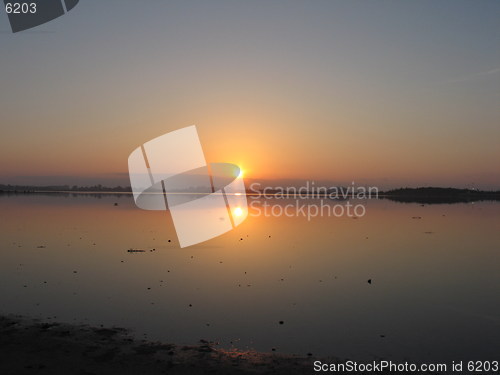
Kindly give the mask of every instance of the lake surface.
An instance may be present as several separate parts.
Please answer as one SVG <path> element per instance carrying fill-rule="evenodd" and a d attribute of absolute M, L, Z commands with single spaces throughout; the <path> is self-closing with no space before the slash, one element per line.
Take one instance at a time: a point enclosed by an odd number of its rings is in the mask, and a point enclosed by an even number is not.
<path fill-rule="evenodd" d="M 387 200 L 366 201 L 366 216 L 355 219 L 348 217 L 319 217 L 309 220 L 303 217 L 251 217 L 231 232 L 196 246 L 180 249 L 168 212 L 144 211 L 136 208 L 130 195 L 88 195 L 27 194 L 23 195 L 0 195 L 0 314 L 19 314 L 64 322 L 113 325 L 131 328 L 139 337 L 191 345 L 202 339 L 218 341 L 221 347 L 292 353 L 366 360 L 381 357 L 394 360 L 437 361 L 493 359 L 498 355 L 500 336 L 500 202 L 428 205 L 395 203 Z M 128 253 L 131 248 L 148 250 L 143 253 Z"/>

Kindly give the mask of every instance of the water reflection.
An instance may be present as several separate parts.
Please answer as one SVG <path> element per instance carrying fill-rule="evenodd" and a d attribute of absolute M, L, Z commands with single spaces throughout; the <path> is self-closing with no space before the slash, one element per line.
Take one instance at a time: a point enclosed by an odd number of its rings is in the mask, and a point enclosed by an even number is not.
<path fill-rule="evenodd" d="M 1 314 L 15 313 L 61 320 L 125 326 L 151 338 L 180 343 L 195 343 L 201 338 L 220 341 L 223 346 L 251 347 L 259 350 L 321 355 L 365 359 L 377 356 L 396 359 L 430 360 L 491 359 L 495 355 L 500 334 L 499 272 L 500 204 L 493 202 L 447 205 L 401 204 L 384 200 L 366 202 L 366 216 L 356 219 L 345 217 L 319 217 L 309 221 L 302 217 L 251 217 L 227 234 L 196 246 L 180 249 L 171 219 L 165 212 L 143 211 L 136 208 L 130 195 L 57 195 L 0 195 L 1 252 L 0 277 Z M 128 252 L 129 249 L 144 249 L 144 252 Z"/>

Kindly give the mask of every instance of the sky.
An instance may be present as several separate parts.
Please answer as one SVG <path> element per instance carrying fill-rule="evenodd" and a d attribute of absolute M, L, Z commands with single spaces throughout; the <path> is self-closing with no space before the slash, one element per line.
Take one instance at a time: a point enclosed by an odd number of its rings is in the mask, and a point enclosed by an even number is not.
<path fill-rule="evenodd" d="M 325 181 L 385 187 L 414 186 L 450 186 L 500 190 L 500 0 L 343 1 L 323 0 L 299 1 L 228 1 L 82 0 L 73 10 L 58 19 L 28 31 L 12 34 L 5 12 L 0 11 L 0 183 L 25 184 L 128 184 L 127 158 L 132 151 L 146 141 L 176 129 L 195 124 L 208 162 L 233 162 L 244 168 L 246 178 L 267 181 Z"/>

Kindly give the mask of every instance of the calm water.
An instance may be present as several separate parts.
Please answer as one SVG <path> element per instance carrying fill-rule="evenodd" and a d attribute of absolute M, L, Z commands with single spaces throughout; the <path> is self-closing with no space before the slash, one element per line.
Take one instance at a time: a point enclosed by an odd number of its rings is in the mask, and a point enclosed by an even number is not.
<path fill-rule="evenodd" d="M 359 219 L 327 217 L 308 221 L 304 218 L 250 217 L 233 231 L 198 246 L 180 249 L 168 213 L 138 210 L 129 195 L 117 196 L 0 195 L 1 254 L 0 271 L 0 314 L 12 313 L 71 322 L 131 327 L 137 335 L 183 344 L 194 344 L 201 338 L 218 341 L 222 347 L 251 348 L 267 352 L 276 347 L 277 352 L 367 359 L 375 357 L 418 360 L 494 359 L 500 350 L 500 203 L 437 205 L 401 204 L 384 200 L 366 202 L 367 215 Z M 149 249 L 144 253 L 127 253 L 130 248 Z"/>

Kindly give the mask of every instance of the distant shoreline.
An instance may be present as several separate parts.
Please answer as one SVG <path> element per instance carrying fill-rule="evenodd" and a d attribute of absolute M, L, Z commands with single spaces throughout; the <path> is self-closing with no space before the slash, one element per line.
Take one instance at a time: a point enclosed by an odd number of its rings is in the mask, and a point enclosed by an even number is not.
<path fill-rule="evenodd" d="M 500 191 L 485 191 L 469 189 L 446 188 L 426 187 L 420 188 L 403 188 L 391 190 L 380 194 L 380 198 L 394 201 L 402 203 L 419 203 L 424 204 L 447 203 L 463 203 L 483 201 L 500 201 Z"/>
<path fill-rule="evenodd" d="M 430 187 L 421 187 L 417 188 L 401 188 L 378 192 L 378 199 L 385 199 L 401 203 L 439 204 L 454 203 L 464 203 L 484 201 L 500 201 L 500 191 L 489 191 L 469 189 Z M 103 195 L 126 196 L 133 194 L 130 187 L 105 187 L 101 186 L 81 187 L 74 187 L 68 190 L 69 186 L 29 186 L 7 185 L 0 185 L 0 195 L 36 194 L 89 195 L 96 196 Z M 312 199 L 329 199 L 329 194 L 318 194 L 318 191 L 301 192 L 301 198 L 305 196 Z M 170 194 L 198 194 L 203 195 L 211 192 L 198 192 L 194 188 L 192 191 Z M 295 194 L 284 194 L 280 190 L 275 193 L 281 197 L 293 198 L 298 196 Z M 259 194 L 252 190 L 247 190 L 247 196 L 254 196 Z M 273 189 L 269 189 L 265 192 L 268 196 L 273 194 Z"/>

